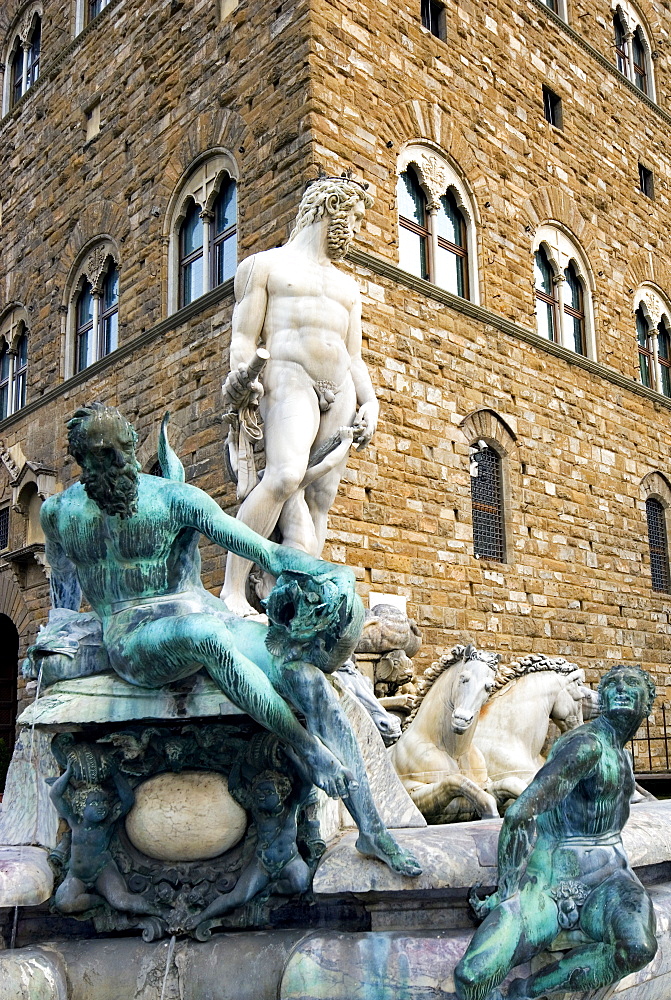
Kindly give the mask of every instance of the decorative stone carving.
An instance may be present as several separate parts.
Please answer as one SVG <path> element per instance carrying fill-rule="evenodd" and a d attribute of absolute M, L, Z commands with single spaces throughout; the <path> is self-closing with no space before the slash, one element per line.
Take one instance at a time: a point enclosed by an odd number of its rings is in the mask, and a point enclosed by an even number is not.
<path fill-rule="evenodd" d="M 9 451 L 1 441 L 0 444 L 0 457 L 10 477 L 11 482 L 18 479 L 21 471 L 19 467 L 12 457 Z"/>
<path fill-rule="evenodd" d="M 499 659 L 497 654 L 477 650 L 472 646 L 457 645 L 429 668 L 420 682 L 418 702 L 408 719 L 403 734 L 390 752 L 392 761 L 407 791 L 429 823 L 444 823 L 460 818 L 461 801 L 464 797 L 479 817 L 490 818 L 498 816 L 496 801 L 492 795 L 483 756 L 472 743 L 480 712 L 494 686 L 494 679 Z"/>
<path fill-rule="evenodd" d="M 367 611 L 362 633 L 355 652 L 356 663 L 373 682 L 375 693 L 385 711 L 393 713 L 401 720 L 405 719 L 414 706 L 416 691 L 412 658 L 420 650 L 422 635 L 416 623 L 397 607 L 387 604 L 377 604 L 371 611 Z"/>
<path fill-rule="evenodd" d="M 86 268 L 86 274 L 93 287 L 97 290 L 102 276 L 106 261 L 110 255 L 109 248 L 105 245 L 100 245 L 93 248 L 87 259 Z"/>
<path fill-rule="evenodd" d="M 642 297 L 645 303 L 647 312 L 652 326 L 656 328 L 660 322 L 664 311 L 664 307 L 659 297 L 651 290 L 646 290 Z"/>
<path fill-rule="evenodd" d="M 18 34 L 24 47 L 29 44 L 31 32 L 34 22 L 35 16 L 42 16 L 41 8 L 36 4 L 27 10 L 21 19 Z"/>
<path fill-rule="evenodd" d="M 652 707 L 655 691 L 650 675 L 638 668 L 619 666 L 603 677 L 600 686 L 601 716 L 560 737 L 554 745 L 547 762 L 506 814 L 498 843 L 498 890 L 482 901 L 472 891 L 471 904 L 481 924 L 454 973 L 458 1000 L 494 1000 L 503 996 L 497 988 L 512 967 L 546 950 L 569 952 L 526 978 L 513 980 L 507 998 L 555 997 L 591 994 L 645 967 L 656 954 L 655 918 L 650 897 L 632 871 L 620 837 L 629 815 L 629 803 L 634 787 L 631 759 L 625 748 Z"/>
<path fill-rule="evenodd" d="M 236 282 L 238 296 L 232 322 L 229 375 L 223 387 L 228 435 L 227 449 L 229 466 L 238 482 L 238 496 L 243 502 L 237 517 L 267 538 L 275 530 L 280 541 L 318 557 L 324 546 L 329 508 L 334 501 L 352 442 L 362 449 L 370 441 L 377 423 L 379 408 L 368 371 L 361 357 L 360 291 L 355 281 L 334 267 L 333 262 L 343 258 L 372 200 L 365 186 L 347 177 L 321 177 L 310 184 L 300 204 L 294 230 L 285 246 L 251 256 L 239 265 Z M 250 563 L 230 552 L 222 596 L 228 608 L 243 616 L 255 615 L 246 593 Z M 266 467 L 259 482 L 254 450 L 259 441 L 261 423 Z M 256 596 L 266 597 L 272 581 L 263 580 Z"/>

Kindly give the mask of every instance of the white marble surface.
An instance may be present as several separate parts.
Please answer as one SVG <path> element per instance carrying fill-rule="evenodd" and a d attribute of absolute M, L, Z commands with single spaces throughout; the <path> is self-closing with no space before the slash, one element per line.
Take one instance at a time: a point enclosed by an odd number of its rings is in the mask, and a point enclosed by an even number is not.
<path fill-rule="evenodd" d="M 47 859 L 47 853 L 43 848 L 27 846 L 0 846 L 0 907 L 33 906 L 43 903 L 51 896 L 53 889 L 53 874 Z"/>
<path fill-rule="evenodd" d="M 247 828 L 247 814 L 229 793 L 226 777 L 213 772 L 199 771 L 160 774 L 141 784 L 135 791 L 135 803 L 126 819 L 126 832 L 137 849 L 152 858 L 171 862 L 204 860 L 219 856 L 239 842 Z"/>
<path fill-rule="evenodd" d="M 57 843 L 58 816 L 49 796 L 49 787 L 44 779 L 60 775 L 60 769 L 50 750 L 51 735 L 37 730 L 23 729 L 19 734 L 8 772 L 0 815 L 0 845 L 40 845 L 46 848 L 53 848 Z"/>
<path fill-rule="evenodd" d="M 418 891 L 435 892 L 469 887 L 478 882 L 489 886 L 496 882 L 496 852 L 501 820 L 481 820 L 472 822 L 432 826 L 419 830 L 400 830 L 395 834 L 400 843 L 414 853 L 423 868 L 422 874 L 416 879 L 406 879 L 391 871 L 380 862 L 362 857 L 354 847 L 354 834 L 347 834 L 326 852 L 315 874 L 313 888 L 316 893 L 326 896 L 346 892 L 353 892 L 364 895 L 371 892 L 393 894 Z M 671 801 L 657 802 L 646 801 L 633 806 L 630 819 L 623 832 L 624 846 L 633 868 L 671 860 Z"/>

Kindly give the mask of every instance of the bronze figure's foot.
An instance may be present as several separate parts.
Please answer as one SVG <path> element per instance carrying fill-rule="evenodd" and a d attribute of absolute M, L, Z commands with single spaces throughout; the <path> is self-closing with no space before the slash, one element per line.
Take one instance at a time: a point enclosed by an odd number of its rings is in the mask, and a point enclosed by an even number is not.
<path fill-rule="evenodd" d="M 357 850 L 365 856 L 377 858 L 387 864 L 390 869 L 406 876 L 415 877 L 421 874 L 422 869 L 419 863 L 410 851 L 402 848 L 391 835 L 388 831 L 384 830 L 374 835 L 360 834 L 356 843 Z"/>

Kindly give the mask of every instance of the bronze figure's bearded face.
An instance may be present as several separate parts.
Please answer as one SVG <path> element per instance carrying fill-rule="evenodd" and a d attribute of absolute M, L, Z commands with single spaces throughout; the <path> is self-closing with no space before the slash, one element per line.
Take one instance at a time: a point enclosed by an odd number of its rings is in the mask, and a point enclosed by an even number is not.
<path fill-rule="evenodd" d="M 107 514 L 127 518 L 136 513 L 139 467 L 135 455 L 137 436 L 131 424 L 114 408 L 94 403 L 80 408 L 67 423 L 68 431 L 69 451 L 81 467 L 81 482 L 88 496 Z"/>

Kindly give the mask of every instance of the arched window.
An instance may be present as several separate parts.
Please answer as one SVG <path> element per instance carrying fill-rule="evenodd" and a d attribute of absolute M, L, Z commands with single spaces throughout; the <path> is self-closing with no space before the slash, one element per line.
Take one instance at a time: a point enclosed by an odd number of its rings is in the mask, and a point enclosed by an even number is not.
<path fill-rule="evenodd" d="M 483 558 L 501 562 L 505 561 L 505 538 L 503 492 L 501 461 L 499 454 L 490 446 L 481 442 L 471 448 L 471 492 L 474 554 L 477 558 Z"/>
<path fill-rule="evenodd" d="M 3 419 L 25 406 L 27 386 L 28 348 L 27 315 L 23 308 L 16 306 L 8 310 L 0 320 L 0 419 Z"/>
<path fill-rule="evenodd" d="M 641 307 L 636 310 L 636 326 L 638 346 L 639 364 L 639 371 L 641 383 L 648 387 L 653 387 L 654 356 L 654 352 L 647 319 Z"/>
<path fill-rule="evenodd" d="M 646 510 L 652 582 L 652 589 L 655 591 L 668 593 L 670 588 L 669 565 L 665 510 L 660 500 L 654 497 L 649 497 L 646 501 Z"/>
<path fill-rule="evenodd" d="M 671 337 L 667 317 L 663 316 L 658 325 L 658 356 L 660 383 L 660 390 L 666 397 L 671 397 Z"/>
<path fill-rule="evenodd" d="M 591 283 L 586 259 L 581 249 L 564 231 L 551 224 L 545 224 L 537 231 L 534 242 L 534 265 L 537 329 L 540 336 L 560 344 L 576 353 L 595 358 L 595 350 L 591 298 Z"/>
<path fill-rule="evenodd" d="M 403 270 L 429 281 L 429 248 L 430 236 L 427 226 L 426 198 L 413 167 L 409 166 L 407 170 L 399 175 L 397 186 L 399 221 L 399 262 Z"/>
<path fill-rule="evenodd" d="M 71 290 L 68 300 L 68 312 L 66 338 L 66 378 L 75 373 L 84 370 L 96 361 L 114 351 L 118 345 L 119 317 L 119 276 L 118 253 L 110 240 L 104 240 L 89 250 L 74 272 L 68 286 Z"/>
<path fill-rule="evenodd" d="M 554 274 L 546 250 L 541 246 L 534 255 L 534 266 L 536 298 L 537 329 L 539 334 L 552 342 L 557 339 L 557 309 L 559 304 L 556 296 Z"/>
<path fill-rule="evenodd" d="M 399 230 L 399 264 L 401 268 L 441 287 L 458 296 L 478 302 L 478 292 L 475 217 L 472 199 L 463 181 L 444 157 L 433 148 L 412 143 L 402 150 L 398 164 L 397 198 Z"/>
<path fill-rule="evenodd" d="M 640 13 L 629 0 L 613 0 L 613 24 L 615 59 L 618 70 L 624 75 L 643 93 L 655 99 L 649 36 Z"/>
<path fill-rule="evenodd" d="M 585 323 L 583 283 L 578 273 L 575 263 L 571 262 L 564 272 L 567 293 L 565 297 L 564 308 L 568 324 L 571 328 L 573 340 L 573 348 L 576 353 L 585 355 Z"/>
<path fill-rule="evenodd" d="M 186 305 L 234 276 L 237 264 L 237 169 L 229 154 L 219 153 L 204 158 L 199 166 L 192 170 L 178 188 L 172 200 L 168 215 L 170 230 L 170 252 L 168 274 L 169 308 L 171 312 Z"/>
<path fill-rule="evenodd" d="M 634 311 L 638 351 L 638 366 L 639 378 L 642 384 L 671 398 L 671 304 L 659 289 L 651 285 L 644 285 L 636 291 L 634 298 Z"/>
<path fill-rule="evenodd" d="M 35 8 L 22 18 L 20 31 L 15 35 L 8 51 L 7 65 L 9 70 L 8 74 L 8 82 L 3 103 L 3 110 L 7 111 L 13 107 L 39 78 L 41 43 L 41 16 L 39 8 Z"/>

